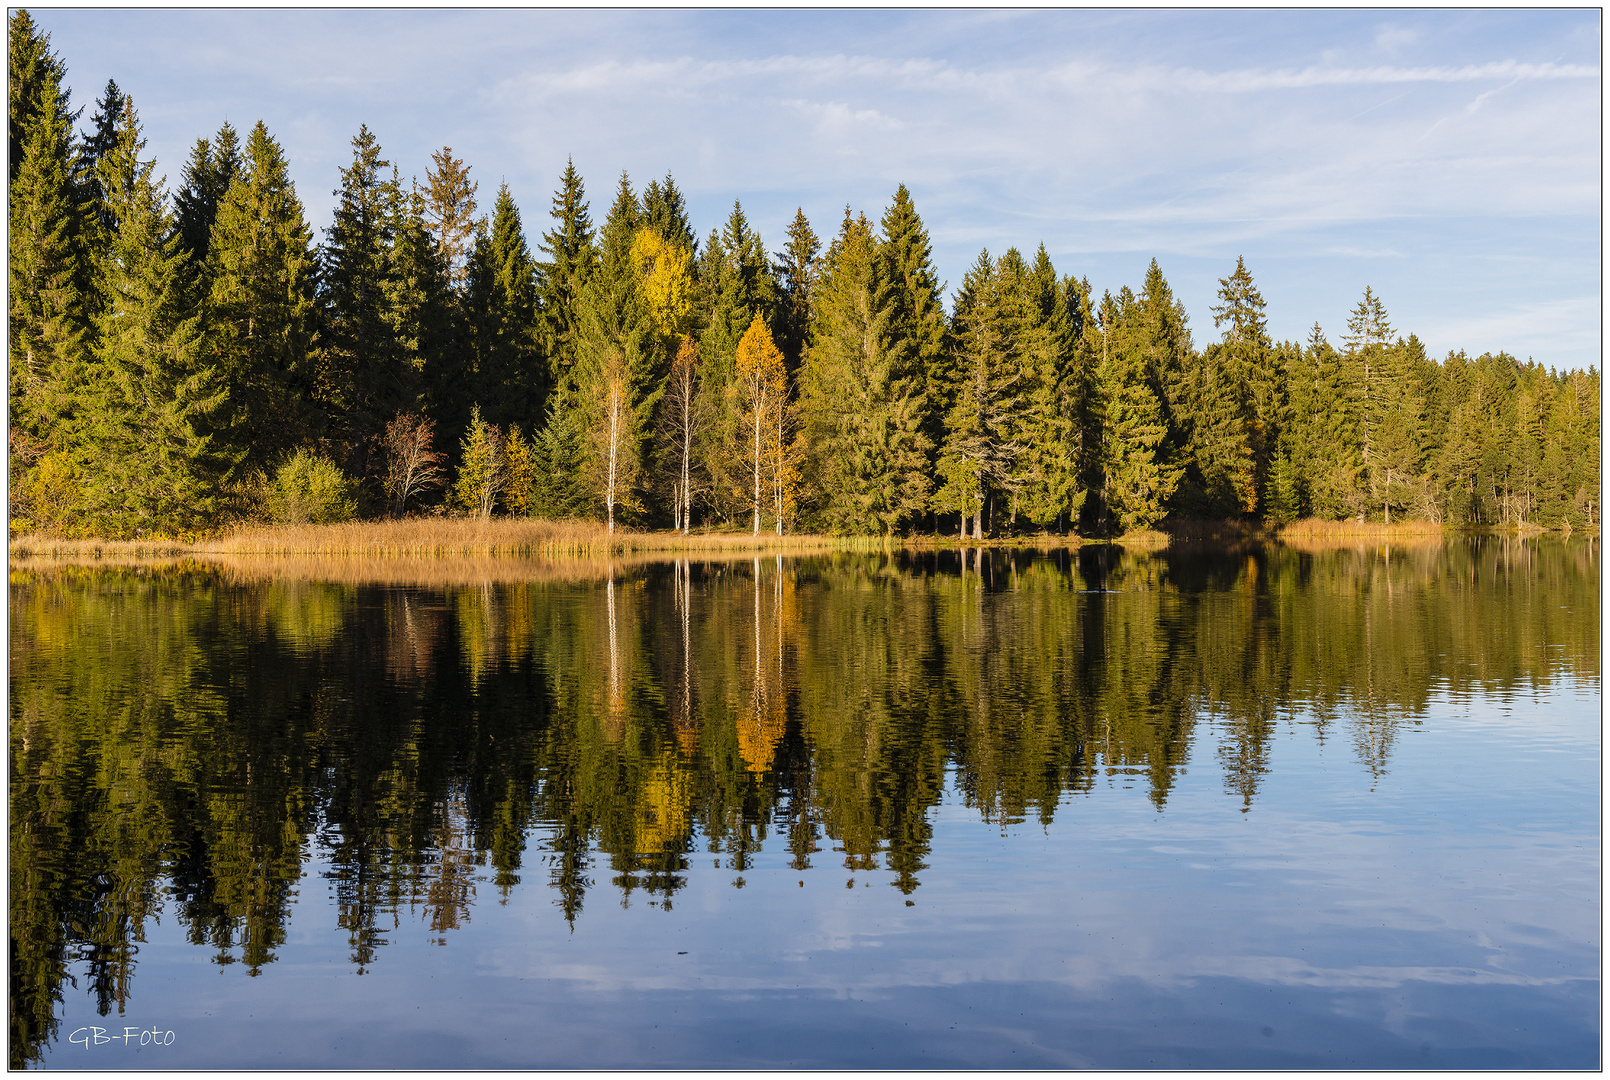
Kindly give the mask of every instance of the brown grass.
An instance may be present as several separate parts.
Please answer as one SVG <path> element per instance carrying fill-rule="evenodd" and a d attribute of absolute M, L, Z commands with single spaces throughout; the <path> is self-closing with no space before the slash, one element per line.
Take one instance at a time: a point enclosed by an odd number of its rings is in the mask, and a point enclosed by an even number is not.
<path fill-rule="evenodd" d="M 47 558 L 92 560 L 213 555 L 232 556 L 302 556 L 435 559 L 477 557 L 606 558 L 640 552 L 730 553 L 735 552 L 810 552 L 887 550 L 903 546 L 900 541 L 877 537 L 837 537 L 818 535 L 704 531 L 689 534 L 619 530 L 610 536 L 601 525 L 585 522 L 556 522 L 522 519 L 469 519 L 437 518 L 287 527 L 247 527 L 195 542 L 66 540 L 40 535 L 24 535 L 10 540 L 11 559 Z"/>
<path fill-rule="evenodd" d="M 1290 523 L 1278 529 L 1276 535 L 1282 540 L 1297 539 L 1357 538 L 1393 538 L 1430 535 L 1443 536 L 1451 530 L 1441 523 L 1419 520 L 1408 520 L 1391 523 L 1348 520 L 1336 521 L 1308 518 Z"/>

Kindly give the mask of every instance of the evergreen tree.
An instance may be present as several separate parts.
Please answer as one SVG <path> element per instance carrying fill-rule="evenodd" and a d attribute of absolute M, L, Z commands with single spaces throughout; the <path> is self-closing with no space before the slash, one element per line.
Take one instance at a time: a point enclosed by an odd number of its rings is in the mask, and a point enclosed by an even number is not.
<path fill-rule="evenodd" d="M 1159 448 L 1171 465 L 1183 465 L 1182 459 L 1187 455 L 1192 421 L 1188 376 L 1193 364 L 1191 337 L 1184 307 L 1175 299 L 1154 257 L 1149 266 L 1142 291 L 1124 318 L 1127 345 L 1140 351 L 1151 389 L 1163 412 L 1168 435 Z"/>
<path fill-rule="evenodd" d="M 576 357 L 577 304 L 583 283 L 597 262 L 597 253 L 582 180 L 569 160 L 552 201 L 552 215 L 557 223 L 555 228 L 543 234 L 540 248 L 550 258 L 539 266 L 539 292 L 543 349 L 550 364 L 552 385 L 562 388 L 568 382 Z"/>
<path fill-rule="evenodd" d="M 1021 259 L 993 261 L 987 251 L 982 252 L 964 279 L 958 298 L 952 337 L 956 350 L 951 365 L 960 384 L 952 390 L 955 399 L 945 423 L 945 440 L 938 453 L 937 473 L 942 483 L 932 503 L 940 513 L 960 513 L 965 536 L 969 517 L 973 520 L 972 536 L 983 538 L 985 510 L 993 492 L 1017 492 L 1016 458 L 1025 446 L 1017 439 L 1024 388 L 1014 324 L 1016 294 L 1004 278 L 1021 274 Z"/>
<path fill-rule="evenodd" d="M 949 409 L 956 378 L 952 357 L 945 347 L 946 321 L 941 299 L 942 287 L 933 264 L 930 240 L 904 183 L 899 186 L 881 221 L 883 240 L 879 247 L 880 275 L 891 283 L 892 333 L 906 341 L 906 362 L 912 374 L 919 379 L 928 405 L 923 428 L 932 445 L 938 447 L 943 437 L 943 424 Z"/>
<path fill-rule="evenodd" d="M 126 98 L 114 80 L 109 79 L 103 94 L 96 102 L 97 110 L 91 117 L 92 130 L 83 136 L 78 162 L 83 187 L 81 198 L 88 204 L 86 232 L 92 250 L 98 250 L 116 229 L 116 220 L 108 203 L 106 190 L 100 176 L 100 163 L 118 144 L 121 134 L 119 126 L 126 112 Z"/>
<path fill-rule="evenodd" d="M 1033 267 L 1013 285 L 1018 361 L 1024 384 L 1023 400 L 1017 428 L 1023 447 L 1016 464 L 1017 508 L 1037 524 L 1066 526 L 1077 517 L 1085 499 L 1086 448 L 1084 438 L 1092 369 L 1078 327 L 1079 293 L 1072 280 L 1060 283 L 1044 245 L 1039 246 Z"/>
<path fill-rule="evenodd" d="M 241 169 L 219 202 L 207 245 L 210 288 L 208 307 L 214 362 L 228 389 L 229 409 L 221 437 L 254 464 L 265 467 L 311 435 L 317 420 L 311 409 L 312 373 L 309 360 L 314 318 L 313 277 L 315 267 L 310 233 L 281 147 L 259 120 L 248 135 Z"/>
<path fill-rule="evenodd" d="M 242 168 L 239 140 L 233 128 L 226 120 L 213 141 L 198 139 L 182 172 L 182 186 L 175 195 L 176 227 L 181 249 L 187 256 L 187 269 L 193 280 L 197 298 L 205 295 L 209 287 L 206 275 L 211 232 L 221 201 Z"/>
<path fill-rule="evenodd" d="M 1270 455 L 1278 439 L 1283 406 L 1282 382 L 1264 317 L 1265 303 L 1240 257 L 1234 272 L 1220 281 L 1219 304 L 1212 309 L 1216 328 L 1224 330 L 1222 342 L 1201 357 L 1194 386 L 1192 462 L 1206 493 L 1210 514 L 1254 513 L 1260 505 L 1259 496 L 1265 485 Z"/>
<path fill-rule="evenodd" d="M 15 8 L 8 18 L 8 73 L 9 95 L 8 185 L 14 184 L 25 155 L 25 147 L 36 124 L 44 120 L 70 129 L 78 115 L 69 111 L 68 94 L 63 85 L 66 74 L 65 62 L 50 49 L 50 34 L 41 33 L 28 11 Z"/>
<path fill-rule="evenodd" d="M 842 228 L 824 260 L 801 399 L 801 421 L 811 459 L 805 472 L 816 484 L 812 498 L 822 523 L 836 533 L 893 533 L 925 510 L 931 485 L 928 473 L 929 440 L 922 430 L 925 403 L 923 387 L 904 361 L 907 342 L 896 336 L 891 326 L 894 306 L 891 283 L 881 278 L 871 225 L 864 215 L 852 219 L 847 208 Z"/>
<path fill-rule="evenodd" d="M 642 204 L 644 223 L 670 244 L 684 248 L 692 255 L 696 254 L 697 242 L 688 217 L 684 198 L 669 172 L 662 183 L 652 180 L 643 193 Z"/>
<path fill-rule="evenodd" d="M 596 502 L 612 532 L 618 511 L 642 512 L 650 417 L 663 388 L 663 373 L 657 370 L 657 335 L 632 256 L 632 245 L 642 220 L 641 207 L 624 172 L 613 204 L 599 235 L 600 264 L 585 280 L 578 306 L 577 360 L 574 372 L 573 416 L 581 430 L 587 452 L 586 470 Z"/>
<path fill-rule="evenodd" d="M 58 81 L 48 78 L 37 88 L 37 114 L 25 128 L 26 134 L 11 184 L 9 226 L 9 410 L 11 428 L 48 441 L 57 419 L 69 408 L 69 399 L 87 355 L 78 249 L 73 236 L 75 209 L 70 173 L 70 118 L 62 107 Z M 12 18 L 12 35 L 18 34 L 18 21 L 27 15 L 22 11 Z"/>
<path fill-rule="evenodd" d="M 455 291 L 464 287 L 471 245 L 474 237 L 477 183 L 469 180 L 470 167 L 452 155 L 451 146 L 432 153 L 434 168 L 427 171 L 425 220 L 436 241 L 439 259 L 446 268 L 449 281 Z"/>
<path fill-rule="evenodd" d="M 1161 520 L 1184 471 L 1170 455 L 1168 418 L 1156 385 L 1159 330 L 1156 321 L 1158 305 L 1139 302 L 1125 286 L 1116 300 L 1105 297 L 1100 315 L 1104 335 L 1103 358 L 1098 369 L 1104 413 L 1102 465 L 1104 505 L 1122 531 L 1147 529 Z"/>
<path fill-rule="evenodd" d="M 231 463 L 204 432 L 207 421 L 227 396 L 213 370 L 205 364 L 199 317 L 187 310 L 181 274 L 184 261 L 162 195 L 152 180 L 155 162 L 138 158 L 145 145 L 131 100 L 125 99 L 117 144 L 99 161 L 98 176 L 117 229 L 99 269 L 108 303 L 100 318 L 94 363 L 69 435 L 75 475 L 83 500 L 84 522 L 99 536 L 138 536 L 204 527 L 217 509 L 219 485 Z"/>
<path fill-rule="evenodd" d="M 404 354 L 395 332 L 392 308 L 396 267 L 392 250 L 402 209 L 398 184 L 382 172 L 388 165 L 374 136 L 364 124 L 352 141 L 353 161 L 340 171 L 341 185 L 334 193 L 338 199 L 326 240 L 318 252 L 322 318 L 316 396 L 330 415 L 336 439 L 344 443 L 349 460 L 358 466 L 352 471 L 366 472 L 362 444 L 398 411 L 406 411 L 404 389 L 411 381 Z"/>
<path fill-rule="evenodd" d="M 800 207 L 788 229 L 788 243 L 776 261 L 775 270 L 781 293 L 779 345 L 791 378 L 796 376 L 801 364 L 810 328 L 813 296 L 817 275 L 820 242 Z"/>
<path fill-rule="evenodd" d="M 375 406 L 382 417 L 416 409 L 431 387 L 448 380 L 473 389 L 476 383 L 475 372 L 465 370 L 468 351 L 462 347 L 464 320 L 450 280 L 450 269 L 443 250 L 427 224 L 428 203 L 424 192 L 416 186 L 395 200 L 390 231 L 393 239 L 383 280 L 384 292 L 383 318 L 389 330 L 394 359 L 386 377 L 375 385 Z M 444 434 L 451 437 L 461 434 L 466 417 L 440 415 Z M 400 183 L 394 169 L 391 189 L 400 193 Z"/>
<path fill-rule="evenodd" d="M 550 388 L 549 373 L 541 349 L 537 268 L 530 254 L 519 212 L 507 185 L 499 185 L 486 250 L 490 280 L 491 303 L 488 317 L 476 334 L 483 343 L 483 400 L 489 402 L 489 419 L 505 425 L 530 424 L 542 416 Z"/>

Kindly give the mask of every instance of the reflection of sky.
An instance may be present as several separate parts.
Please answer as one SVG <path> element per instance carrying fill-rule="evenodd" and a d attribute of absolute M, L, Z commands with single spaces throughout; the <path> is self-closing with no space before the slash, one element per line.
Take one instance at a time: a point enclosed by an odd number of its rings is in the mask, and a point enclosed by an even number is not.
<path fill-rule="evenodd" d="M 150 929 L 126 1018 L 95 1019 L 82 992 L 68 992 L 63 1035 L 82 1024 L 161 1026 L 178 1032 L 174 1047 L 127 1057 L 57 1044 L 51 1065 L 436 1067 L 811 1064 L 834 1066 L 1374 1067 L 1595 1066 L 1598 1041 L 1598 690 L 1566 684 L 1551 691 L 1457 700 L 1435 695 L 1419 724 L 1401 725 L 1387 770 L 1376 778 L 1356 760 L 1343 713 L 1320 744 L 1302 716 L 1278 722 L 1269 771 L 1249 814 L 1223 783 L 1213 725 L 1198 724 L 1190 761 L 1162 813 L 1119 776 L 1063 801 L 1050 825 L 988 823 L 948 791 L 911 907 L 885 872 L 850 874 L 827 849 L 802 873 L 774 835 L 735 889 L 723 857 L 697 852 L 668 912 L 647 906 L 640 892 L 626 909 L 600 866 L 573 933 L 560 916 L 535 835 L 507 904 L 483 881 L 468 924 L 434 947 L 418 913 L 405 912 L 367 975 L 353 972 L 319 866 L 310 864 L 280 959 L 249 980 L 238 965 L 220 969 L 168 918 Z"/>
<path fill-rule="evenodd" d="M 1046 245 L 1060 271 L 1089 277 L 1098 291 L 1139 284 L 1154 255 L 1189 312 L 1198 343 L 1212 339 L 1216 284 L 1243 254 L 1267 300 L 1275 337 L 1302 340 L 1317 320 L 1335 342 L 1366 285 L 1374 287 L 1399 330 L 1417 332 L 1433 355 L 1502 349 L 1555 366 L 1596 365 L 1599 345 L 1600 13 L 1590 10 L 1454 11 L 259 11 L 52 9 L 34 13 L 67 61 L 74 104 L 90 103 L 113 76 L 139 104 L 161 173 L 176 182 L 192 142 L 229 119 L 243 130 L 260 117 L 284 145 L 314 228 L 326 227 L 350 138 L 366 122 L 403 175 L 423 178 L 433 150 L 449 143 L 480 177 L 483 206 L 500 180 L 508 181 L 532 239 L 548 226 L 549 199 L 568 156 L 575 159 L 601 220 L 623 168 L 639 184 L 674 173 L 702 239 L 738 198 L 773 251 L 798 206 L 825 238 L 835 231 L 846 204 L 875 218 L 904 181 L 931 230 L 940 277 L 955 289 L 979 251 Z"/>

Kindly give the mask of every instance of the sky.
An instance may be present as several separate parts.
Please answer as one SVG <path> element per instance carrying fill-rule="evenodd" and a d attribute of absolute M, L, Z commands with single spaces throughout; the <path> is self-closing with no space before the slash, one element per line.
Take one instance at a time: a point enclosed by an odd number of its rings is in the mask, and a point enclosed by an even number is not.
<path fill-rule="evenodd" d="M 1088 279 L 1095 291 L 1139 288 L 1154 257 L 1187 313 L 1197 346 L 1217 339 L 1211 309 L 1240 256 L 1255 277 L 1275 339 L 1306 340 L 1316 323 L 1336 343 L 1367 285 L 1382 298 L 1395 331 L 1417 334 L 1432 356 L 1503 351 L 1559 369 L 1599 365 L 1601 322 L 1601 14 L 1595 10 L 883 10 L 31 10 L 62 59 L 85 127 L 108 77 L 133 97 L 159 170 L 175 188 L 192 144 L 227 120 L 243 133 L 260 118 L 284 147 L 316 237 L 323 237 L 352 136 L 366 123 L 403 176 L 424 180 L 432 151 L 447 145 L 473 168 L 483 213 L 506 181 L 535 248 L 567 157 L 584 176 L 595 222 L 603 218 L 623 169 L 638 188 L 671 173 L 701 238 L 723 223 L 736 199 L 773 252 L 799 207 L 826 243 L 848 207 L 877 221 L 903 182 L 928 228 L 940 277 L 952 292 L 980 253 L 1046 247 L 1058 272 Z"/>

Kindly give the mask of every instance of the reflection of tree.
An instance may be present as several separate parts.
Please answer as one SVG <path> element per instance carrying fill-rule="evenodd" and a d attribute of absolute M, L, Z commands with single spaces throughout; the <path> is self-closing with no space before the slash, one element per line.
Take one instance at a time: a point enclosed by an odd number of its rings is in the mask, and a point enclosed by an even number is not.
<path fill-rule="evenodd" d="M 479 867 L 487 864 L 498 895 L 545 884 L 573 923 L 605 862 L 621 894 L 669 907 L 700 847 L 741 876 L 766 844 L 787 844 L 790 867 L 808 869 L 826 847 L 851 870 L 885 870 L 905 892 L 918 888 L 933 840 L 931 818 L 948 785 L 991 822 L 1051 821 L 1067 790 L 1133 782 L 1163 809 L 1191 745 L 1210 720 L 1225 787 L 1249 813 L 1271 769 L 1275 723 L 1340 725 L 1369 778 L 1390 770 L 1397 734 L 1439 692 L 1538 686 L 1565 675 L 1598 678 L 1598 550 L 1579 541 L 1520 544 L 1480 541 L 1411 549 L 1128 552 L 1104 545 L 1046 556 L 980 549 L 913 556 L 831 557 L 588 571 L 587 579 L 424 587 L 280 583 L 227 585 L 210 569 L 15 571 L 10 597 L 11 1065 L 27 1065 L 51 1039 L 66 985 L 108 1012 L 138 999 L 136 964 L 147 921 L 171 903 L 191 942 L 245 973 L 262 972 L 278 955 L 305 858 L 321 854 L 354 966 L 368 971 L 408 907 L 437 940 L 473 916 Z M 547 871 L 521 881 L 533 859 Z"/>

